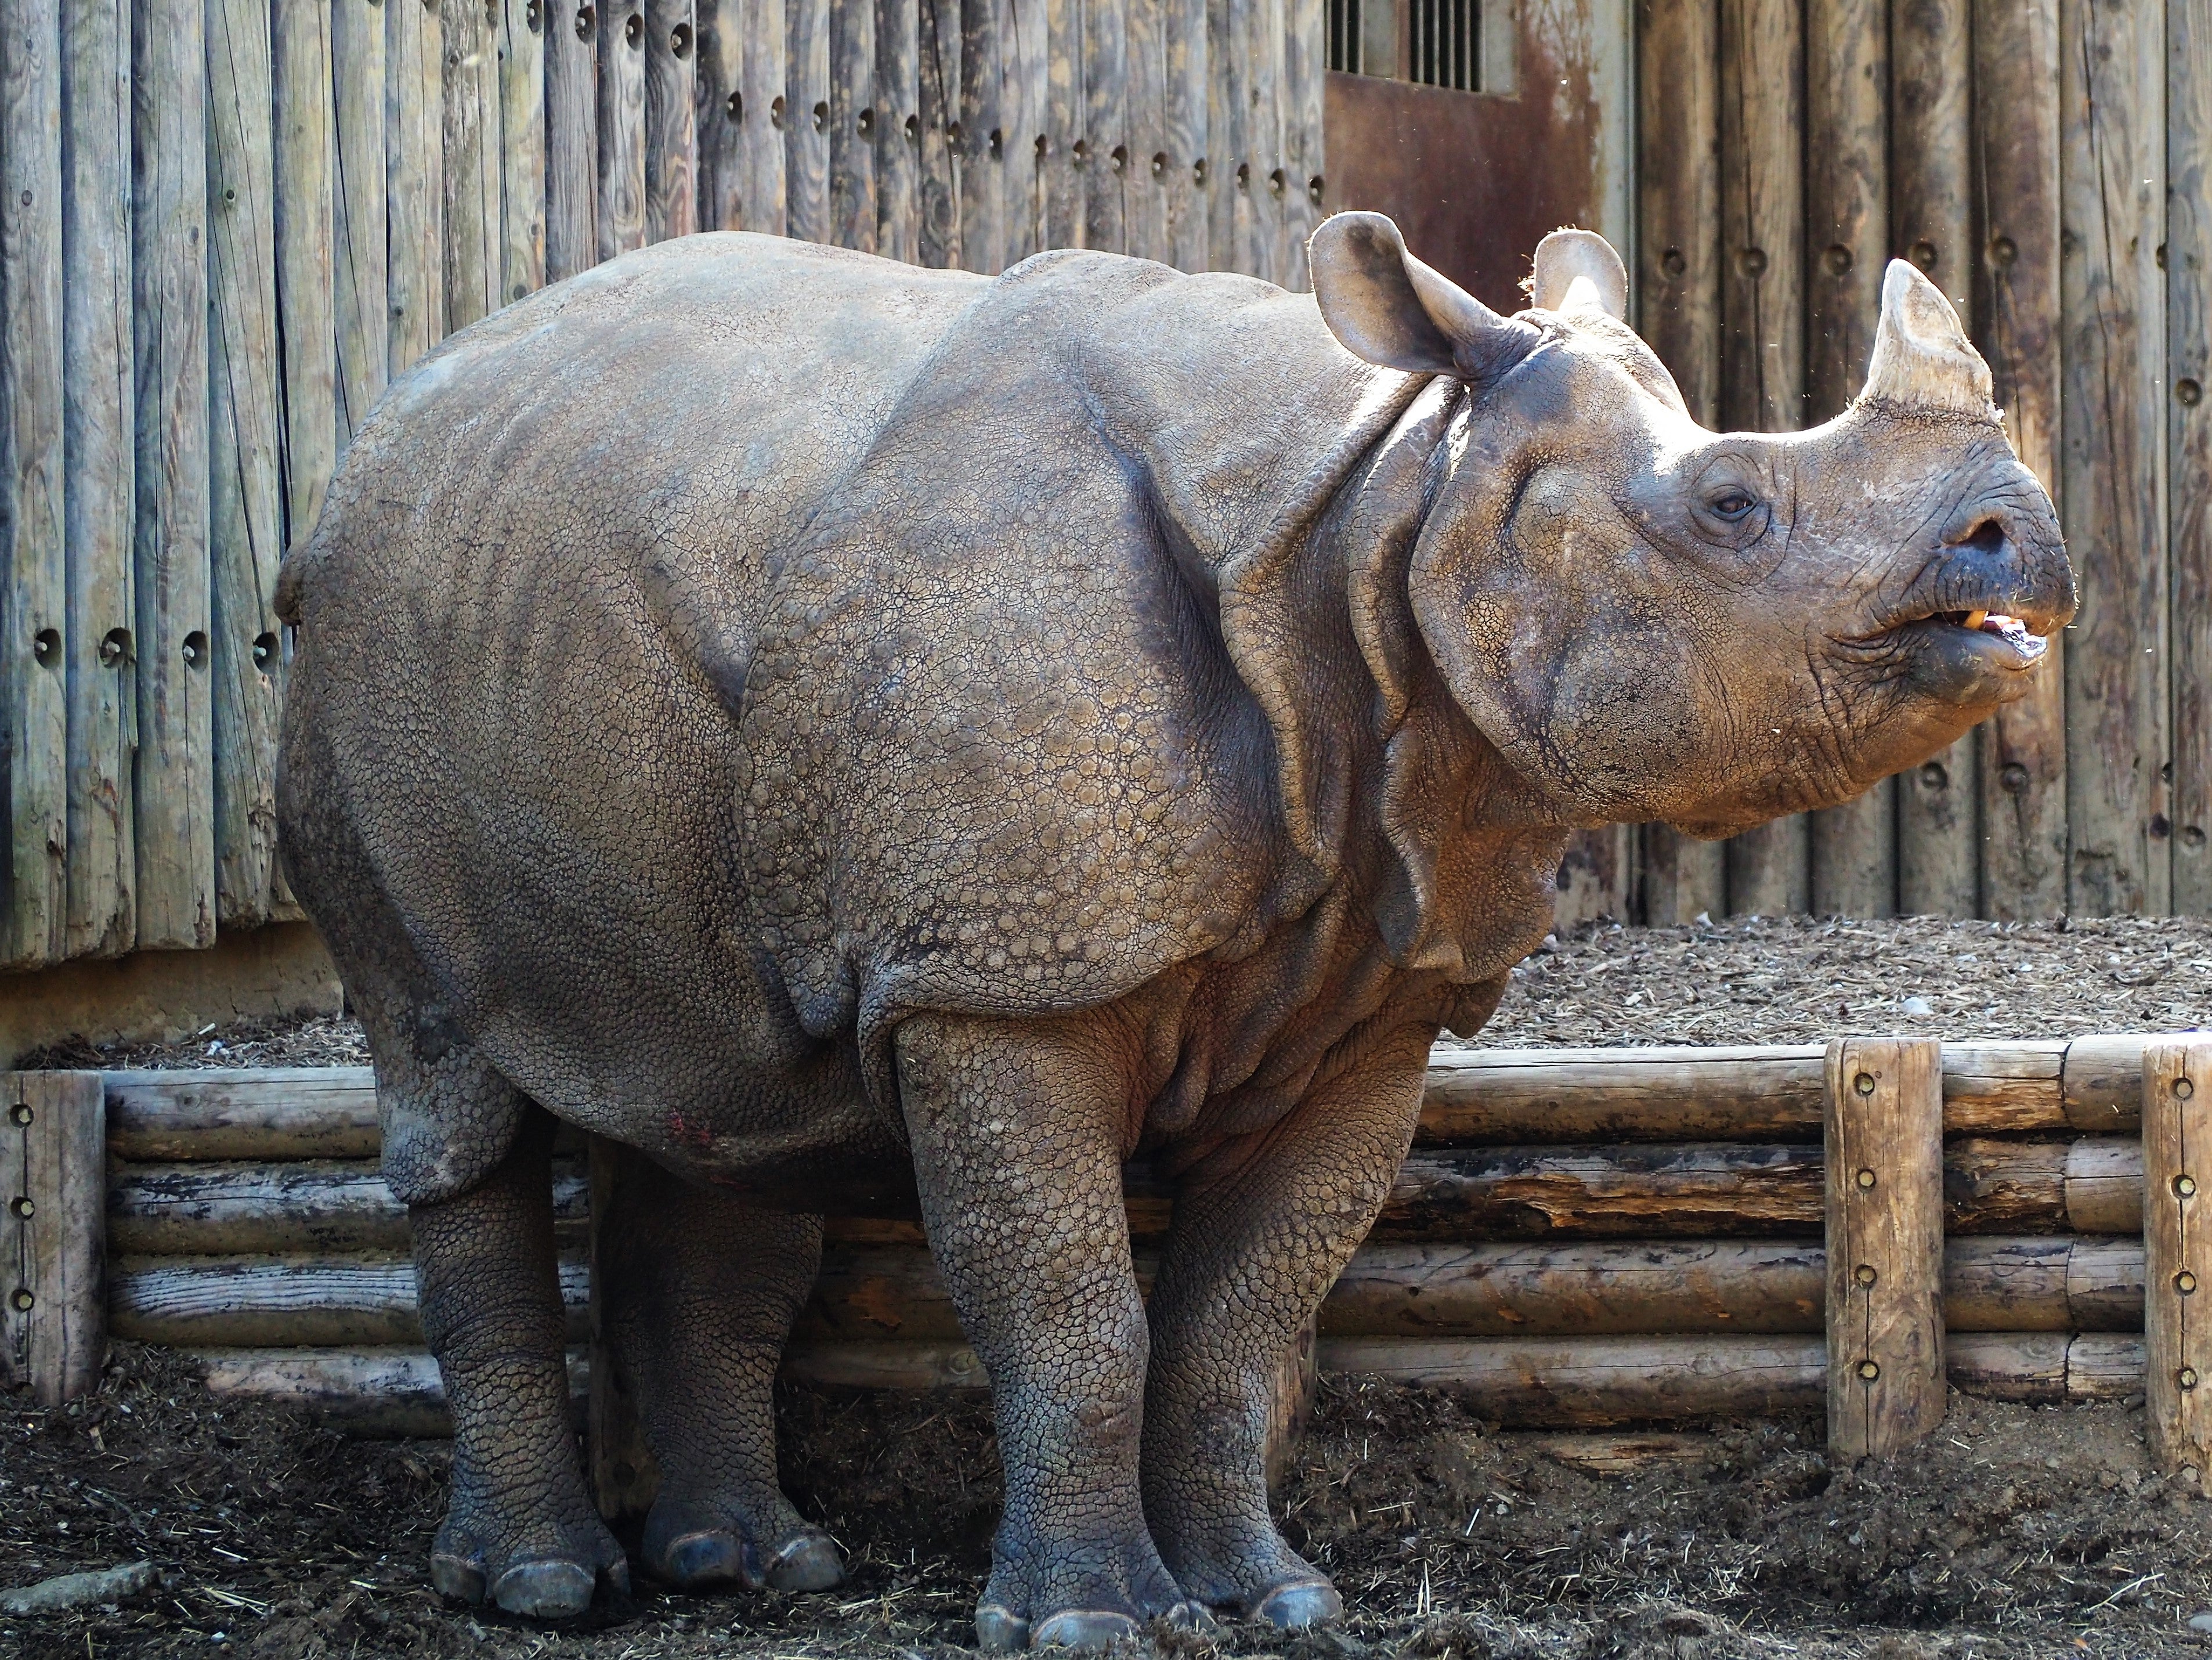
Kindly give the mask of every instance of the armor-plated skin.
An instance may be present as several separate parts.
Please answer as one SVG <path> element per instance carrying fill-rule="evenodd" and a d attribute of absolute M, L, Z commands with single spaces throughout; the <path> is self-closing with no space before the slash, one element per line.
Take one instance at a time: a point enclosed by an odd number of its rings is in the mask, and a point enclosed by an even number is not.
<path fill-rule="evenodd" d="M 1260 1459 L 1275 1363 L 1371 1223 L 1409 1142 L 1435 1034 L 1475 1031 L 1550 919 L 1552 873 L 1574 825 L 1660 817 L 1711 834 L 1850 795 L 2021 694 L 2072 592 L 2049 502 L 2008 450 L 1948 307 L 1894 272 L 1869 395 L 1827 429 L 1784 438 L 1704 434 L 1620 312 L 1619 263 L 1596 238 L 1562 233 L 1539 252 L 1535 311 L 1502 319 L 1407 255 L 1387 220 L 1346 215 L 1315 238 L 1316 298 L 1102 254 L 1045 254 L 990 280 L 750 235 L 702 235 L 631 254 L 513 306 L 452 339 L 391 391 L 350 449 L 313 540 L 287 564 L 279 603 L 298 626 L 279 794 L 289 873 L 343 970 L 376 1060 L 388 1177 L 415 1212 L 426 1320 L 456 1413 L 454 1503 L 432 1561 L 441 1589 L 545 1616 L 577 1612 L 624 1565 L 590 1507 L 560 1414 L 561 1329 L 544 1201 L 547 1113 L 639 1149 L 654 1171 L 609 1231 L 607 1295 L 663 1471 L 641 1563 L 676 1584 L 832 1584 L 836 1554 L 775 1491 L 769 1379 L 819 1251 L 818 1209 L 912 1184 L 962 1319 L 994 1382 L 1008 1493 L 978 1629 L 988 1645 L 1099 1641 L 1200 1606 L 1297 1626 L 1341 1606 L 1269 1521 Z M 1174 1225 L 1149 1310 L 1131 1270 L 1120 1168 L 1146 1148 L 1179 1182 Z"/>

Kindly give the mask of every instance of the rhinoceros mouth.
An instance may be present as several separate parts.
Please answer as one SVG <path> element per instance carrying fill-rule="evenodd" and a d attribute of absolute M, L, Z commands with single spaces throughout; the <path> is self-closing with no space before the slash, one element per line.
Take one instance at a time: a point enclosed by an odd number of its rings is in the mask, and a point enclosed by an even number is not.
<path fill-rule="evenodd" d="M 2027 666 L 2039 660 L 2048 649 L 2048 640 L 2033 632 L 2022 618 L 1990 610 L 1981 609 L 1965 611 L 1946 611 L 1929 620 L 1942 626 L 1996 637 Z"/>

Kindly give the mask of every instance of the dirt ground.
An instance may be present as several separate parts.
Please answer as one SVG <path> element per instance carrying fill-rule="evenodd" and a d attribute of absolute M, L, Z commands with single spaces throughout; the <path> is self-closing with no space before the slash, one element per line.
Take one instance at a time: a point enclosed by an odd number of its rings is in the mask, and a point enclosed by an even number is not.
<path fill-rule="evenodd" d="M 2212 919 L 2113 919 L 2002 924 L 1924 917 L 1874 921 L 1798 917 L 1732 919 L 1715 925 L 1663 929 L 1592 923 L 1553 938 L 1515 971 L 1513 984 L 1478 1043 L 1486 1047 L 1815 1043 L 1842 1033 L 1926 1035 L 1957 1039 L 2192 1029 L 2212 1020 Z M 348 1019 L 325 1018 L 224 1027 L 137 1045 L 55 1044 L 18 1064 L 85 1067 L 367 1064 L 358 1025 Z"/>
<path fill-rule="evenodd" d="M 2033 1408 L 1954 1397 L 1950 1420 L 1933 1441 L 1891 1463 L 1831 1470 L 1817 1420 L 1727 1424 L 1626 1475 L 1596 1475 L 1563 1460 L 1550 1437 L 1496 1432 L 1446 1398 L 1350 1381 L 1325 1388 L 1314 1425 L 1279 1499 L 1291 1541 L 1334 1575 L 1351 1608 L 1345 1632 L 1283 1641 L 1243 1627 L 1159 1639 L 1176 1660 L 1281 1651 L 1291 1660 L 1742 1660 L 1755 1657 L 2152 1657 L 2212 1653 L 2187 1619 L 2212 1609 L 2212 1506 L 2148 1468 L 2139 1407 Z M 119 1344 L 99 1396 L 52 1413 L 0 1395 L 0 1587 L 143 1559 L 161 1568 L 161 1587 L 112 1608 L 36 1618 L 0 1614 L 0 1657 L 243 1655 L 270 1660 L 410 1655 L 601 1660 L 720 1654 L 860 1660 L 953 1660 L 986 1568 L 998 1477 L 987 1405 L 969 1397 L 787 1392 L 782 1404 L 786 1485 L 851 1553 L 849 1586 L 819 1596 L 699 1599 L 652 1590 L 578 1627 L 553 1633 L 441 1605 L 422 1572 L 442 1498 L 443 1444 L 350 1442 L 261 1408 L 216 1408 L 173 1356 Z M 2197 1026 L 2212 1006 L 2212 924 L 2179 921 L 2023 925 L 1744 920 L 1684 930 L 1579 929 L 1529 959 L 1482 1041 L 1491 1045 L 1814 1041 L 1844 1031 L 2015 1037 Z M 58 1066 L 335 1064 L 366 1059 L 347 1021 L 194 1032 L 127 1049 L 62 1044 L 38 1059 Z"/>

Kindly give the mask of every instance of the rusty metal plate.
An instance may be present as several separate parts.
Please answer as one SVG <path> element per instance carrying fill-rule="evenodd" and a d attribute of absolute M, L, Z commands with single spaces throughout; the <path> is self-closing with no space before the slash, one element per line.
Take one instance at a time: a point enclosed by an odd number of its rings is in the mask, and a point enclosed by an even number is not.
<path fill-rule="evenodd" d="M 1606 174 L 1624 164 L 1607 128 L 1625 121 L 1626 109 L 1605 107 L 1626 95 L 1626 76 L 1613 69 L 1601 35 L 1581 16 L 1565 28 L 1542 27 L 1525 7 L 1515 94 L 1471 93 L 1369 76 L 1329 71 L 1324 87 L 1325 205 L 1330 212 L 1357 209 L 1387 213 L 1401 227 L 1411 251 L 1498 310 L 1518 310 L 1526 302 L 1519 287 L 1540 236 L 1565 224 L 1617 234 L 1612 198 L 1624 194 Z"/>

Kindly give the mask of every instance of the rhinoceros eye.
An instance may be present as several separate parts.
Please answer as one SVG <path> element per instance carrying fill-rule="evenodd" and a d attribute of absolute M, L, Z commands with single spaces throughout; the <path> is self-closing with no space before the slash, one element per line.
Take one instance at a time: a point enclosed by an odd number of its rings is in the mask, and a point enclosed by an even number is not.
<path fill-rule="evenodd" d="M 1740 489 L 1726 489 L 1710 499 L 1707 504 L 1709 510 L 1720 519 L 1730 522 L 1739 521 L 1750 514 L 1757 505 L 1755 498 Z"/>

